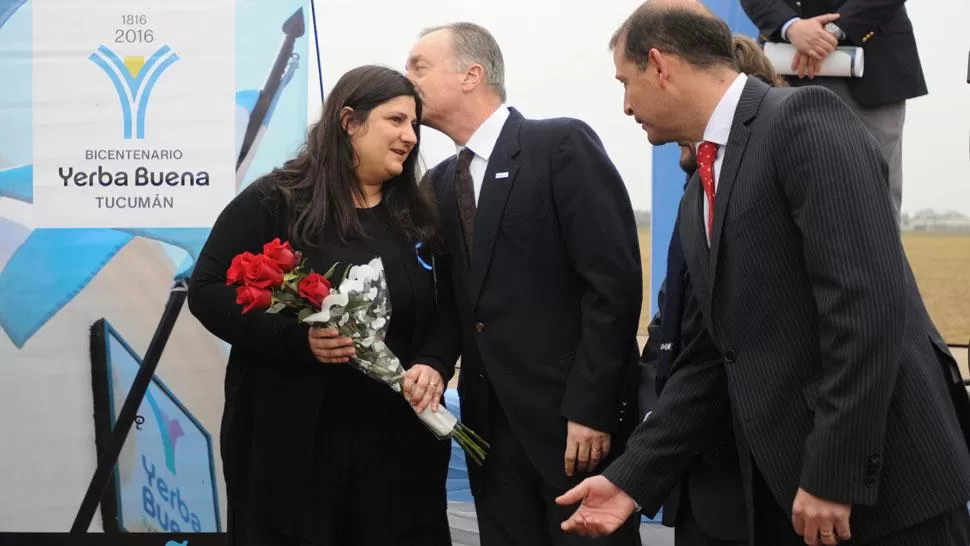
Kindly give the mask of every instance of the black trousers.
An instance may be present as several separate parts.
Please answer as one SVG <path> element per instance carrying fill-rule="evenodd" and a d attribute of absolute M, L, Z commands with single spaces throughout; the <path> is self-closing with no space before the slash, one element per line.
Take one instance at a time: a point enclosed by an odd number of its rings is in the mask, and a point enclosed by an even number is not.
<path fill-rule="evenodd" d="M 565 492 L 544 482 L 529 460 L 494 395 L 491 401 L 491 425 L 490 448 L 484 468 L 483 486 L 475 499 L 481 546 L 570 546 L 593 545 L 616 546 L 640 546 L 639 527 L 639 515 L 635 514 L 612 535 L 595 539 L 564 533 L 559 525 L 573 514 L 577 506 L 561 507 L 555 503 L 555 498 Z"/>
<path fill-rule="evenodd" d="M 966 546 L 970 543 L 970 513 L 965 505 L 897 532 L 889 536 L 865 543 L 868 546 Z M 777 503 L 770 492 L 760 472 L 752 464 L 753 490 L 755 509 L 755 546 L 804 546 L 804 539 L 795 533 L 789 516 Z M 862 543 L 852 540 L 838 542 L 844 546 L 852 546 Z"/>
<path fill-rule="evenodd" d="M 692 508 L 689 501 L 689 496 L 685 488 L 681 495 L 681 501 L 677 513 L 677 519 L 674 530 L 675 546 L 747 546 L 748 542 L 737 542 L 717 539 L 709 535 L 694 519 Z"/>

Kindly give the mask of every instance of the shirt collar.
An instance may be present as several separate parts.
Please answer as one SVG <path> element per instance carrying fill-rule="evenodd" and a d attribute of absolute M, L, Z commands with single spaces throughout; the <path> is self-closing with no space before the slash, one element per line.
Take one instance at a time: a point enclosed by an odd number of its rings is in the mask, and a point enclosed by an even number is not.
<path fill-rule="evenodd" d="M 494 111 L 478 128 L 469 139 L 464 147 L 469 149 L 477 156 L 488 161 L 500 135 L 503 127 L 510 114 L 508 107 L 503 103 L 499 108 Z M 460 152 L 463 147 L 459 146 L 457 151 Z"/>
<path fill-rule="evenodd" d="M 747 80 L 747 74 L 740 73 L 721 98 L 714 110 L 704 131 L 703 140 L 714 143 L 722 147 L 726 145 L 728 141 L 736 110 L 740 101 L 743 90 Z"/>

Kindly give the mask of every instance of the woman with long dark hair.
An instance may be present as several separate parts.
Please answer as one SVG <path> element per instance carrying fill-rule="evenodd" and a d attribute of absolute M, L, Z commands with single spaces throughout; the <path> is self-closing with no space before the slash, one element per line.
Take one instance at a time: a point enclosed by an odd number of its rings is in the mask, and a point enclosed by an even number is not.
<path fill-rule="evenodd" d="M 444 387 L 453 372 L 455 348 L 435 346 L 456 336 L 440 334 L 439 328 L 453 328 L 457 321 L 447 315 L 449 290 L 436 291 L 431 252 L 439 246 L 434 209 L 416 181 L 422 103 L 412 84 L 400 73 L 383 67 L 365 66 L 350 71 L 336 83 L 324 105 L 321 119 L 309 130 L 307 141 L 297 155 L 241 192 L 220 215 L 201 254 L 190 283 L 188 299 L 191 311 L 210 331 L 232 345 L 226 376 L 221 448 L 227 492 L 231 543 L 239 545 L 450 545 L 445 486 L 451 444 L 437 439 L 417 418 L 414 410 L 439 404 Z M 378 255 L 384 263 L 393 312 L 385 341 L 408 369 L 409 400 L 344 363 L 354 354 L 351 345 L 333 331 L 307 328 L 292 316 L 241 311 L 233 288 L 226 286 L 226 273 L 233 256 L 245 251 L 256 253 L 277 236 L 302 252 L 312 270 L 323 273 L 334 264 L 362 264 Z"/>

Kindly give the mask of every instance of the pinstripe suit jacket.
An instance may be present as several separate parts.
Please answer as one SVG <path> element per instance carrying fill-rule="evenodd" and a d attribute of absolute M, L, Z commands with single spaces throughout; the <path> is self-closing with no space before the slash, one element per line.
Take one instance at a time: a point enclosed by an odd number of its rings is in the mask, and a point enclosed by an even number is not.
<path fill-rule="evenodd" d="M 728 142 L 715 201 L 712 244 L 709 249 L 704 236 L 702 192 L 696 175 L 686 188 L 680 211 L 680 230 L 692 291 L 685 320 L 703 320 L 709 343 L 724 356 L 721 362 L 700 357 L 706 353 L 687 350 L 678 361 L 652 415 L 631 437 L 626 454 L 603 473 L 637 500 L 647 513 L 654 513 L 678 478 L 685 454 L 702 449 L 711 431 L 706 430 L 729 401 L 740 437 L 780 506 L 789 512 L 798 487 L 824 499 L 851 504 L 853 537 L 863 541 L 904 528 L 962 505 L 970 498 L 970 456 L 950 388 L 956 364 L 927 313 L 903 250 L 888 191 L 887 170 L 876 143 L 855 115 L 832 93 L 820 87 L 773 89 L 750 77 L 739 102 Z"/>

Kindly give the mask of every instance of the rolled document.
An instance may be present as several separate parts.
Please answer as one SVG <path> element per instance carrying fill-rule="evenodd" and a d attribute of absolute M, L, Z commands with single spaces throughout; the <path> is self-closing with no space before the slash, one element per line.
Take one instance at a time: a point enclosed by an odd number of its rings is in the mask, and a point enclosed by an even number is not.
<path fill-rule="evenodd" d="M 838 46 L 821 64 L 817 76 L 844 77 L 851 77 L 862 78 L 864 69 L 864 53 L 862 47 L 852 46 Z M 795 75 L 798 73 L 792 70 L 791 65 L 797 50 L 792 44 L 786 43 L 765 42 L 764 47 L 764 52 L 776 71 L 783 75 Z"/>

